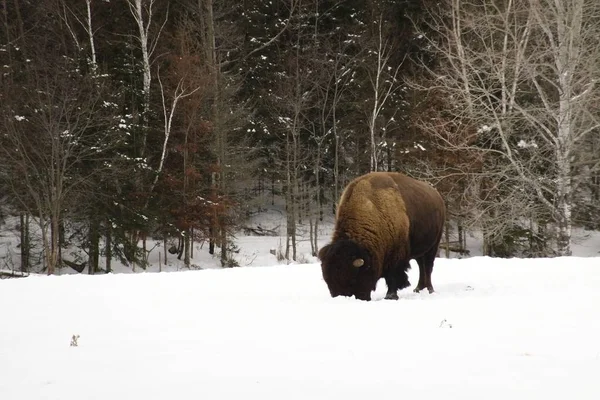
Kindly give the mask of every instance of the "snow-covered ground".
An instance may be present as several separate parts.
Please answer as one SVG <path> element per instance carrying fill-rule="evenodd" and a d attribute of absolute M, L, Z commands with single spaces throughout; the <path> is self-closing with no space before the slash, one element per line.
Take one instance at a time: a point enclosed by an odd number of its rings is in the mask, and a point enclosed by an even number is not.
<path fill-rule="evenodd" d="M 317 264 L 140 274 L 40 276 L 0 281 L 0 399 L 21 400 L 242 399 L 383 399 L 387 398 L 458 399 L 600 399 L 600 264 L 598 258 L 515 259 L 505 260 L 476 257 L 467 259 L 438 259 L 433 276 L 437 293 L 431 295 L 400 291 L 400 301 L 384 301 L 385 285 L 382 280 L 372 302 L 330 297 Z M 415 266 L 409 274 L 414 287 L 419 269 Z M 77 346 L 70 346 L 74 335 L 78 335 Z"/>
<path fill-rule="evenodd" d="M 284 236 L 254 236 L 246 234 L 243 230 L 237 233 L 233 239 L 237 250 L 229 254 L 240 267 L 273 266 L 285 264 L 272 253 L 283 253 L 285 249 L 285 234 L 286 218 L 281 205 L 263 211 L 247 221 L 246 226 L 255 229 L 260 228 Z M 182 260 L 177 259 L 177 255 L 167 254 L 166 265 L 164 243 L 149 238 L 147 243 L 149 267 L 144 271 L 138 266 L 134 272 L 131 266 L 123 265 L 113 258 L 112 269 L 114 273 L 166 272 L 187 270 Z M 0 226 L 0 270 L 15 271 L 20 267 L 19 231 L 13 228 L 18 224 L 17 218 L 8 218 L 6 222 Z M 600 232 L 588 231 L 578 228 L 573 229 L 572 244 L 573 255 L 579 257 L 600 257 Z M 208 244 L 195 242 L 190 270 L 221 268 L 218 251 L 214 256 L 208 253 Z M 298 246 L 297 263 L 314 263 L 318 261 L 311 252 L 308 221 L 304 220 L 298 229 Z M 333 216 L 328 213 L 319 225 L 318 245 L 322 246 L 329 241 L 333 227 Z M 470 232 L 467 236 L 467 247 L 471 256 L 482 256 L 482 244 L 481 235 L 476 232 Z M 83 262 L 87 261 L 87 255 L 75 245 L 71 248 L 63 250 L 63 257 L 70 261 Z M 31 257 L 39 270 L 41 263 L 41 246 L 37 246 L 35 254 Z M 57 275 L 78 274 L 74 270 L 68 267 L 57 269 Z M 99 264 L 102 269 L 105 265 L 105 258 L 101 254 Z M 32 222 L 31 229 L 34 234 L 39 230 Z M 463 258 L 456 253 L 451 253 L 451 258 Z M 449 238 L 456 242 L 457 238 L 453 232 Z M 169 244 L 176 244 L 176 240 L 172 240 Z M 440 256 L 444 256 L 443 250 Z"/>
<path fill-rule="evenodd" d="M 414 294 L 408 289 L 400 292 L 400 301 L 384 301 L 385 283 L 381 281 L 371 303 L 348 298 L 330 298 L 316 258 L 311 256 L 307 235 L 300 235 L 298 262 L 285 266 L 270 251 L 283 249 L 283 237 L 237 236 L 235 259 L 244 268 L 220 269 L 217 257 L 210 256 L 202 244 L 197 243 L 193 265 L 204 270 L 183 271 L 183 263 L 171 255 L 159 274 L 158 255 L 165 250 L 158 246 L 149 254 L 150 269 L 132 274 L 131 268 L 114 263 L 115 274 L 90 276 L 64 268 L 59 276 L 34 276 L 0 281 L 0 400 L 158 399 L 361 399 L 419 397 L 425 399 L 600 399 L 600 257 L 600 235 L 578 230 L 573 247 L 575 257 L 547 259 L 494 259 L 482 257 L 437 260 L 433 275 L 436 294 Z M 282 214 L 273 212 L 247 224 L 268 229 L 286 225 Z M 19 253 L 15 234 L 4 230 L 0 242 L 7 261 Z M 477 234 L 467 238 L 472 255 L 480 255 Z M 319 245 L 329 241 L 330 222 L 321 226 Z M 414 263 L 409 275 L 414 288 L 419 270 Z"/>

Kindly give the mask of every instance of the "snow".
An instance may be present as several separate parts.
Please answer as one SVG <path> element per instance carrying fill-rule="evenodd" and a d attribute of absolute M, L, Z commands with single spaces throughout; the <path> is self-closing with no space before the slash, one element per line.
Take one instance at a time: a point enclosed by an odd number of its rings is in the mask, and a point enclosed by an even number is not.
<path fill-rule="evenodd" d="M 282 251 L 284 237 L 237 236 L 235 258 L 242 268 L 220 269 L 217 258 L 207 254 L 207 244 L 196 243 L 193 264 L 203 270 L 183 270 L 181 262 L 171 255 L 159 274 L 158 257 L 164 247 L 154 247 L 146 273 L 113 263 L 116 273 L 90 276 L 63 267 L 60 277 L 31 274 L 27 277 L 0 280 L 0 399 L 22 400 L 219 399 L 354 399 L 398 397 L 481 399 L 597 399 L 600 393 L 600 319 L 597 314 L 600 297 L 599 234 L 577 231 L 573 246 L 575 257 L 540 259 L 496 259 L 478 256 L 464 259 L 437 258 L 433 274 L 434 294 L 399 291 L 400 301 L 383 300 L 387 289 L 382 279 L 370 303 L 350 298 L 330 298 L 316 258 L 311 256 L 305 226 L 300 225 L 299 262 L 285 266 L 269 250 Z M 268 230 L 285 227 L 285 214 L 272 211 L 266 219 L 263 212 L 247 223 Z M 320 225 L 320 246 L 329 240 L 330 220 Z M 476 233 L 466 241 L 474 256 L 480 244 Z M 414 263 L 409 275 L 413 288 L 418 280 L 418 267 Z M 5 232 L 5 247 L 11 247 L 16 241 Z"/>
<path fill-rule="evenodd" d="M 517 144 L 518 147 L 527 149 L 528 148 L 538 148 L 538 146 L 534 141 L 528 142 L 522 139 L 521 139 Z"/>
<path fill-rule="evenodd" d="M 438 259 L 433 276 L 436 293 L 431 295 L 400 291 L 400 301 L 384 301 L 385 285 L 381 280 L 372 302 L 329 297 L 317 263 L 254 268 L 134 274 L 38 276 L 0 281 L 0 305 L 3 309 L 0 333 L 0 398 L 14 400 L 151 399 L 353 399 L 397 397 L 484 399 L 596 399 L 600 392 L 600 321 L 597 308 L 600 303 L 600 271 L 597 258 L 513 259 L 507 260 L 476 257 L 468 259 Z M 409 274 L 414 287 L 419 272 L 415 265 Z M 70 345 L 73 335 L 79 335 L 76 347 Z"/>

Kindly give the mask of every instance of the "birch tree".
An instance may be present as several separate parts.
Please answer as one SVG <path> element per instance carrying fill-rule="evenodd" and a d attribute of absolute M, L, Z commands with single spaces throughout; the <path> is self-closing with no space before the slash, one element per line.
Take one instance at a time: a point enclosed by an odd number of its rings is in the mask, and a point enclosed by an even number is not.
<path fill-rule="evenodd" d="M 87 36 L 87 40 L 89 45 L 89 60 L 91 71 L 95 74 L 98 68 L 96 47 L 93 24 L 92 13 L 92 0 L 85 0 L 85 10 L 81 16 L 74 8 L 71 7 L 63 0 L 62 5 L 62 12 L 61 16 L 66 27 L 74 43 L 78 50 L 81 50 L 83 47 L 77 33 L 75 28 L 71 22 L 72 18 L 76 20 L 78 24 L 82 27 Z"/>
<path fill-rule="evenodd" d="M 165 19 L 152 35 L 157 23 L 155 14 L 157 0 L 127 0 L 130 12 L 135 22 L 138 31 L 136 39 L 139 43 L 139 47 L 141 51 L 142 75 L 142 120 L 147 121 L 150 106 L 152 79 L 152 73 L 151 68 L 152 62 L 152 58 L 162 31 L 168 19 L 168 11 L 166 14 Z M 142 139 L 139 152 L 142 159 L 146 154 L 147 130 L 143 127 Z"/>
<path fill-rule="evenodd" d="M 214 210 L 210 230 L 209 253 L 214 254 L 216 244 L 220 247 L 220 258 L 222 266 L 232 266 L 236 263 L 230 255 L 230 249 L 232 245 L 232 218 L 237 211 L 235 203 L 236 191 L 236 183 L 242 183 L 250 174 L 248 166 L 252 165 L 251 154 L 246 147 L 247 139 L 240 135 L 241 127 L 247 124 L 249 117 L 246 101 L 239 97 L 241 76 L 246 69 L 245 58 L 249 54 L 241 54 L 239 46 L 244 38 L 239 26 L 230 19 L 239 12 L 241 15 L 247 4 L 231 1 L 198 0 L 196 6 L 191 9 L 196 11 L 190 19 L 190 24 L 195 21 L 196 31 L 200 32 L 199 41 L 203 65 L 206 69 L 208 79 L 206 87 L 209 92 L 205 103 L 207 112 L 204 117 L 210 121 L 212 140 L 210 149 L 215 161 L 211 168 L 211 197 Z M 259 51 L 268 47 L 278 39 L 275 37 L 249 52 Z"/>
<path fill-rule="evenodd" d="M 495 205 L 506 204 L 497 200 L 509 195 L 514 204 L 535 204 L 538 215 L 546 215 L 552 220 L 555 232 L 555 255 L 570 255 L 574 169 L 572 163 L 584 154 L 581 144 L 584 138 L 596 133 L 599 126 L 595 109 L 598 99 L 597 81 L 600 74 L 599 64 L 600 52 L 596 43 L 599 24 L 599 4 L 591 0 L 488 0 L 480 4 L 462 0 L 452 0 L 442 12 L 429 14 L 428 28 L 437 34 L 427 36 L 429 44 L 440 61 L 438 69 L 429 71 L 432 79 L 421 89 L 433 96 L 444 96 L 447 102 L 444 119 L 421 121 L 421 126 L 435 134 L 447 149 L 475 153 L 481 162 L 480 176 L 487 176 L 486 181 L 479 180 L 479 196 L 490 194 L 486 187 L 497 187 Z M 513 209 L 515 221 L 531 212 L 531 207 L 523 207 L 521 211 Z"/>
<path fill-rule="evenodd" d="M 378 124 L 382 111 L 387 104 L 394 93 L 399 87 L 398 76 L 400 69 L 400 65 L 393 66 L 391 60 L 394 49 L 389 38 L 385 37 L 384 30 L 384 20 L 382 14 L 376 22 L 376 34 L 373 42 L 375 48 L 367 48 L 367 57 L 374 58 L 374 63 L 373 67 L 367 67 L 367 71 L 369 80 L 371 93 L 370 98 L 371 107 L 368 114 L 367 121 L 370 144 L 370 170 L 375 171 L 379 170 L 381 146 L 383 140 L 380 131 L 385 132 Z"/>
<path fill-rule="evenodd" d="M 184 135 L 183 154 L 183 167 L 181 172 L 183 184 L 181 204 L 177 205 L 187 213 L 189 205 L 194 203 L 194 197 L 192 191 L 193 184 L 190 177 L 193 166 L 190 160 L 189 141 L 193 131 L 199 130 L 199 126 L 191 126 L 201 124 L 201 115 L 197 112 L 204 100 L 204 90 L 207 86 L 208 76 L 198 56 L 193 52 L 194 44 L 188 25 L 182 24 L 177 32 L 176 41 L 172 46 L 176 46 L 176 53 L 168 58 L 170 69 L 165 84 L 161 77 L 160 68 L 157 73 L 161 96 L 163 120 L 163 137 L 158 168 L 151 187 L 151 193 L 157 185 L 162 174 L 167 160 L 168 150 L 172 147 L 170 140 L 174 133 L 175 125 L 179 120 L 179 130 Z M 191 263 L 192 235 L 192 224 L 188 223 L 189 218 L 183 218 L 187 223 L 177 224 L 183 239 L 184 264 L 189 268 Z"/>
<path fill-rule="evenodd" d="M 600 51 L 598 50 L 597 39 L 600 32 L 600 6 L 596 0 L 531 0 L 531 8 L 537 27 L 542 31 L 540 40 L 547 50 L 541 53 L 536 63 L 529 70 L 529 76 L 543 105 L 543 110 L 552 118 L 550 123 L 540 121 L 536 116 L 526 115 L 538 125 L 543 139 L 550 142 L 555 150 L 556 170 L 556 179 L 553 204 L 555 220 L 557 227 L 557 250 L 559 255 L 571 255 L 572 202 L 575 189 L 573 179 L 573 161 L 581 157 L 582 152 L 579 146 L 588 135 L 597 134 L 600 126 L 597 116 L 597 107 L 599 96 L 597 84 L 600 78 Z"/>

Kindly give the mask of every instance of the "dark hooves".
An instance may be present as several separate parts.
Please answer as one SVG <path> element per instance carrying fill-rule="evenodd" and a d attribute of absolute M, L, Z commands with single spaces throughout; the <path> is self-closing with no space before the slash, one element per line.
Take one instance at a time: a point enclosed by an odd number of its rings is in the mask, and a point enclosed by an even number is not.
<path fill-rule="evenodd" d="M 388 293 L 387 295 L 386 293 L 385 299 L 390 300 L 397 300 L 399 299 L 399 295 L 398 297 L 397 293 Z"/>
<path fill-rule="evenodd" d="M 418 293 L 425 288 L 423 287 L 416 287 L 413 291 L 416 293 Z M 435 292 L 436 291 L 432 288 L 434 287 L 427 287 L 428 291 L 430 294 Z"/>

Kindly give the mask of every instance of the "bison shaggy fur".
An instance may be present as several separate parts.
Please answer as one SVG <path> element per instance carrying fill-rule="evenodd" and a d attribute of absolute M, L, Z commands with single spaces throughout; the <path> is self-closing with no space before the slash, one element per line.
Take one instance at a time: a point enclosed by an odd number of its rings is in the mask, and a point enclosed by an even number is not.
<path fill-rule="evenodd" d="M 417 261 L 420 272 L 416 292 L 426 288 L 430 293 L 434 291 L 431 279 L 431 275 L 444 225 L 446 211 L 443 199 L 434 187 L 426 183 L 395 172 L 372 172 L 354 179 L 345 189 L 338 205 L 332 241 L 320 250 L 318 256 L 321 261 L 322 274 L 332 296 L 354 296 L 362 300 L 371 300 L 371 294 L 380 278 L 384 277 L 388 288 L 386 299 L 398 299 L 397 291 L 410 286 L 407 274 L 411 258 Z"/>

